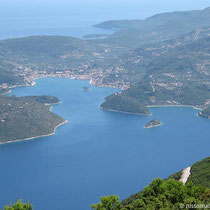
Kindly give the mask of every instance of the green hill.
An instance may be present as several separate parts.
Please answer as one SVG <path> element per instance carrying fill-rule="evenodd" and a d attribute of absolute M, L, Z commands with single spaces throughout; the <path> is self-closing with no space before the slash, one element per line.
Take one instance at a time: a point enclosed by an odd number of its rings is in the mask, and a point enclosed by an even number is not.
<path fill-rule="evenodd" d="M 106 98 L 106 100 L 101 106 L 101 108 L 106 110 L 122 112 L 127 113 L 137 114 L 142 115 L 150 115 L 150 113 L 148 109 L 137 100 L 133 99 L 135 98 L 128 97 L 124 97 L 123 95 L 118 94 L 116 95 L 114 94 Z"/>
<path fill-rule="evenodd" d="M 5 96 L 0 96 L 0 143 L 5 143 L 13 141 L 52 134 L 54 133 L 54 129 L 60 124 L 65 122 L 65 120 L 50 111 L 50 106 L 44 104 L 51 104 L 58 103 L 59 99 L 55 97 L 47 96 L 29 96 L 25 97 Z"/>

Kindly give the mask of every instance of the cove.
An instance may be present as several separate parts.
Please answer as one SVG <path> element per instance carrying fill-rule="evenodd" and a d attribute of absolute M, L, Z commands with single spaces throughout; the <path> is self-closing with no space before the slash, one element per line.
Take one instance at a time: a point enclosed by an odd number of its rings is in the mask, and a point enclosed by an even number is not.
<path fill-rule="evenodd" d="M 99 201 L 99 197 L 113 194 L 117 194 L 123 199 L 139 191 L 156 177 L 166 178 L 170 175 L 208 156 L 209 152 L 210 120 L 204 119 L 197 116 L 198 110 L 184 107 L 167 107 L 151 108 L 152 116 L 148 117 L 105 111 L 99 108 L 105 97 L 119 90 L 116 89 L 96 87 L 89 85 L 88 81 L 73 80 L 66 78 L 44 78 L 36 81 L 36 85 L 31 87 L 22 87 L 13 89 L 11 94 L 19 96 L 30 95 L 50 95 L 57 96 L 63 103 L 55 105 L 52 111 L 70 121 L 58 128 L 55 135 L 44 138 L 8 144 L 0 145 L 0 163 L 1 167 L 0 180 L 0 208 L 9 203 L 21 198 L 25 201 L 32 202 L 35 210 L 62 210 L 66 209 L 79 210 L 90 209 L 91 204 Z M 144 124 L 153 119 L 157 119 L 163 122 L 163 126 L 150 129 L 144 129 Z M 90 86 L 90 91 L 82 91 L 85 86 Z"/>

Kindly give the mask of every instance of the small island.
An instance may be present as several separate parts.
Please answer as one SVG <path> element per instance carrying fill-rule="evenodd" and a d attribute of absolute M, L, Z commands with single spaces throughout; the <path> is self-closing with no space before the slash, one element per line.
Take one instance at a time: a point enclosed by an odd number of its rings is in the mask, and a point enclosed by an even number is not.
<path fill-rule="evenodd" d="M 144 128 L 148 128 L 157 127 L 162 125 L 162 122 L 158 120 L 152 120 L 148 122 L 144 127 Z"/>

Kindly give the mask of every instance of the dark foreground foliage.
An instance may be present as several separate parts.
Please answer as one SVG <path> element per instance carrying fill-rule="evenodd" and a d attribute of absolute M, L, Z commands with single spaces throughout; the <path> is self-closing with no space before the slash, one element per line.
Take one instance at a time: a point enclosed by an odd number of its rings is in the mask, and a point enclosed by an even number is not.
<path fill-rule="evenodd" d="M 91 206 L 92 209 L 97 210 L 119 210 L 117 209 L 126 210 L 142 209 L 153 210 L 157 210 L 162 209 L 166 210 L 173 209 L 181 209 L 179 208 L 186 209 L 184 208 L 190 205 L 209 204 L 210 202 L 210 190 L 202 186 L 194 186 L 190 181 L 187 185 L 183 185 L 183 183 L 172 179 L 163 180 L 159 178 L 157 178 L 147 187 L 144 188 L 144 190 L 134 195 L 133 195 L 121 202 L 119 201 L 119 197 L 114 195 L 105 197 L 102 197 L 100 202 Z"/>
<path fill-rule="evenodd" d="M 29 203 L 22 203 L 21 200 L 18 200 L 17 203 L 13 204 L 14 205 L 5 206 L 3 210 L 32 210 L 33 208 L 33 206 Z"/>

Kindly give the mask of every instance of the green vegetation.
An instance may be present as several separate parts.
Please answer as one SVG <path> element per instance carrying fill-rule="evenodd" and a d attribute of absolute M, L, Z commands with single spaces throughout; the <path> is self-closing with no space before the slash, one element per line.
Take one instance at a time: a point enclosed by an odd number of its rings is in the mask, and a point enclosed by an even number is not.
<path fill-rule="evenodd" d="M 46 135 L 54 133 L 55 127 L 66 121 L 50 111 L 50 107 L 45 105 L 46 103 L 48 104 L 60 102 L 58 98 L 49 96 L 29 96 L 25 97 L 7 96 L 0 96 L 0 143 L 10 142 L 11 141 L 23 139 L 40 136 Z"/>
<path fill-rule="evenodd" d="M 91 205 L 91 208 L 95 210 L 106 210 L 106 209 L 110 210 L 114 209 L 118 209 L 122 206 L 119 200 L 119 196 L 113 195 L 109 196 L 103 197 L 100 198 L 100 202 L 96 204 Z"/>
<path fill-rule="evenodd" d="M 189 177 L 187 183 L 191 182 L 196 186 L 201 186 L 205 187 L 210 188 L 210 157 L 208 157 L 201 161 L 197 162 L 194 164 L 193 164 L 191 168 Z M 181 180 L 180 179 L 182 174 L 182 170 L 170 176 L 169 179 Z"/>
<path fill-rule="evenodd" d="M 114 196 L 102 197 L 100 202 L 91 206 L 94 210 L 116 210 L 120 209 L 124 210 L 145 209 L 151 210 L 164 209 L 180 209 L 180 205 L 185 207 L 182 209 L 187 209 L 187 205 L 191 205 L 204 204 L 208 205 L 210 201 L 210 190 L 204 187 L 198 186 L 194 186 L 191 182 L 184 186 L 183 183 L 172 179 L 162 180 L 159 178 L 157 178 L 147 187 L 144 188 L 144 190 L 134 195 L 133 195 L 121 202 L 119 202 L 119 196 Z"/>
<path fill-rule="evenodd" d="M 188 182 L 192 182 L 194 185 L 199 186 L 204 186 L 208 188 L 210 188 L 210 157 L 207 158 L 192 165 L 191 169 L 191 173 L 189 177 Z"/>
<path fill-rule="evenodd" d="M 185 186 L 181 181 L 177 181 L 181 178 L 182 170 L 172 175 L 167 179 L 163 180 L 159 178 L 155 179 L 151 184 L 138 193 L 132 195 L 126 199 L 121 202 L 119 201 L 119 197 L 114 195 L 101 198 L 99 203 L 92 205 L 92 209 L 97 210 L 131 210 L 138 209 L 157 210 L 162 209 L 166 210 L 173 209 L 194 209 L 188 206 L 191 205 L 197 205 L 204 204 L 208 205 L 210 202 L 210 157 L 195 163 L 191 168 L 191 173 Z M 197 209 L 204 209 L 202 206 Z"/>
<path fill-rule="evenodd" d="M 122 112 L 129 113 L 140 114 L 145 115 L 149 115 L 150 113 L 148 109 L 138 101 L 133 98 L 129 97 L 125 97 L 122 95 L 118 94 L 116 95 L 114 94 L 106 98 L 106 101 L 101 105 L 101 109 L 102 108 L 106 110 L 110 110 Z"/>
<path fill-rule="evenodd" d="M 172 175 L 167 179 L 163 180 L 159 178 L 153 180 L 152 183 L 141 191 L 133 195 L 122 201 L 119 201 L 119 196 L 115 195 L 101 197 L 99 203 L 91 205 L 91 208 L 95 210 L 134 210 L 139 209 L 154 210 L 165 209 L 163 210 L 178 209 L 193 209 L 196 205 L 198 208 L 196 209 L 206 209 L 201 205 L 209 205 L 210 201 L 210 157 L 205 159 L 194 164 L 191 169 L 191 174 L 185 186 L 181 181 L 177 181 L 181 176 L 182 171 Z M 11 206 L 7 206 L 2 210 L 32 210 L 32 205 L 29 203 L 25 204 L 20 201 Z"/>
<path fill-rule="evenodd" d="M 183 172 L 182 171 L 184 170 L 182 170 L 178 172 L 173 174 L 170 176 L 169 175 L 169 179 L 174 179 L 178 181 L 180 180 Z"/>
<path fill-rule="evenodd" d="M 60 101 L 57 97 L 53 96 L 48 96 L 44 95 L 42 96 L 29 96 L 27 97 L 26 95 L 25 99 L 29 98 L 27 99 L 31 100 L 32 100 L 32 99 L 36 101 L 41 103 L 50 105 L 51 103 L 51 105 L 54 104 L 60 103 Z"/>
<path fill-rule="evenodd" d="M 5 206 L 3 210 L 32 210 L 33 208 L 33 206 L 29 203 L 22 203 L 21 200 L 18 200 L 17 203 L 14 204 L 9 206 Z"/>
<path fill-rule="evenodd" d="M 162 122 L 158 120 L 152 120 L 148 122 L 144 127 L 146 128 L 150 128 L 160 126 L 162 125 Z"/>

